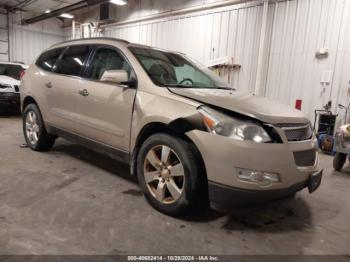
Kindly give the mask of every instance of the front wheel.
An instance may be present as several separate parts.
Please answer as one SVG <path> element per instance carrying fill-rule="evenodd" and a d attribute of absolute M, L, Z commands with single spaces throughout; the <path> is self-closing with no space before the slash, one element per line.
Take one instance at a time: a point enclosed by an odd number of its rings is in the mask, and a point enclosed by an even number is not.
<path fill-rule="evenodd" d="M 191 144 L 180 138 L 161 133 L 153 135 L 146 140 L 140 149 L 137 160 L 137 172 L 139 183 L 149 203 L 158 210 L 168 215 L 177 216 L 183 214 L 196 204 L 200 190 L 203 185 L 203 173 L 201 173 L 201 166 L 198 162 L 196 152 Z"/>
<path fill-rule="evenodd" d="M 36 104 L 30 104 L 24 109 L 23 116 L 23 131 L 25 139 L 27 144 L 32 150 L 37 151 L 45 151 L 49 150 L 53 146 L 55 142 L 55 138 L 47 133 L 42 116 L 38 107 Z"/>
<path fill-rule="evenodd" d="M 347 156 L 348 155 L 343 153 L 337 152 L 334 157 L 333 162 L 333 166 L 336 171 L 340 171 L 343 167 L 345 163 Z"/>

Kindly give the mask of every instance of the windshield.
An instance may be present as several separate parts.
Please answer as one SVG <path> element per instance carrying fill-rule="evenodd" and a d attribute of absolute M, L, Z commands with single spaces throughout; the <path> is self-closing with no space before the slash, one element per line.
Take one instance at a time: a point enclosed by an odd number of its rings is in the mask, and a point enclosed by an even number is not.
<path fill-rule="evenodd" d="M 197 88 L 211 88 L 215 89 L 217 88 L 232 89 L 223 81 L 211 71 L 202 65 L 187 58 L 179 54 L 151 49 L 136 47 L 130 47 L 131 52 L 135 55 L 154 83 L 159 86 L 172 87 Z"/>
<path fill-rule="evenodd" d="M 15 79 L 18 80 L 20 80 L 20 76 L 24 69 L 20 66 L 19 65 L 5 64 L 0 64 L 0 75 L 4 75 Z"/>

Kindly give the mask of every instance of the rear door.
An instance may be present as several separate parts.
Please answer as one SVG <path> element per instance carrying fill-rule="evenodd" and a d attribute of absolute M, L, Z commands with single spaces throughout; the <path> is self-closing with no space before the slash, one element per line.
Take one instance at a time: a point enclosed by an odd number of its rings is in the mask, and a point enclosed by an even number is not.
<path fill-rule="evenodd" d="M 52 116 L 54 126 L 65 130 L 75 132 L 79 130 L 76 124 L 77 112 L 77 108 L 79 101 L 79 89 L 82 82 L 81 74 L 84 70 L 85 64 L 93 47 L 85 45 L 77 45 L 66 48 L 62 55 L 55 64 L 52 69 L 53 73 L 45 84 L 46 90 L 46 97 L 50 112 Z"/>
<path fill-rule="evenodd" d="M 35 89 L 34 94 L 39 103 L 45 122 L 53 124 L 57 121 L 56 117 L 52 113 L 52 107 L 50 99 L 51 101 L 53 90 L 51 85 L 54 75 L 52 71 L 57 61 L 65 49 L 66 48 L 58 48 L 47 51 L 40 55 L 40 56 L 36 62 L 36 66 L 40 69 L 38 70 L 34 69 L 32 74 L 31 83 L 27 84 L 33 87 L 31 89 Z"/>
<path fill-rule="evenodd" d="M 77 122 L 79 126 L 79 130 L 84 136 L 93 140 L 104 144 L 127 152 L 129 148 L 130 130 L 134 100 L 136 92 L 136 88 L 130 88 L 112 83 L 105 83 L 100 81 L 101 77 L 106 70 L 127 70 L 130 79 L 137 78 L 129 62 L 119 49 L 109 46 L 98 46 L 91 57 L 88 67 L 84 75 L 85 81 L 79 82 L 79 87 L 82 92 L 79 98 Z M 83 96 L 83 91 L 87 92 Z"/>

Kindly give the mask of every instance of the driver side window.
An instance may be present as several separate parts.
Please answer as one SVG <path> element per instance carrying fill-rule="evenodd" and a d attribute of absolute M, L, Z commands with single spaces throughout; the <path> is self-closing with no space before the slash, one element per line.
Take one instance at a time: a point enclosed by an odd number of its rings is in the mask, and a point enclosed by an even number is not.
<path fill-rule="evenodd" d="M 116 50 L 109 48 L 102 47 L 102 48 L 97 49 L 91 62 L 86 77 L 90 79 L 99 80 L 100 80 L 104 72 L 110 70 L 126 70 L 130 78 L 131 68 L 129 64 Z"/>

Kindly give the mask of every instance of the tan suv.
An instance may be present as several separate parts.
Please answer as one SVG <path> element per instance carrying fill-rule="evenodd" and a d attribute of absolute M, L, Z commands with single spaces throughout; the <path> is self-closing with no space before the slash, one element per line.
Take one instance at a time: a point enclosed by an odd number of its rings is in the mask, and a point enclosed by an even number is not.
<path fill-rule="evenodd" d="M 322 172 L 318 167 L 317 145 L 308 119 L 299 111 L 265 98 L 239 92 L 231 88 L 210 71 L 195 61 L 182 54 L 130 43 L 122 40 L 105 38 L 97 38 L 66 42 L 55 45 L 43 53 L 29 69 L 22 80 L 21 100 L 23 113 L 23 129 L 25 138 L 31 149 L 38 151 L 49 150 L 57 137 L 67 138 L 131 164 L 131 174 L 137 174 L 140 186 L 149 202 L 160 211 L 172 215 L 178 215 L 208 199 L 213 202 L 241 205 L 285 197 L 307 187 L 311 193 L 320 185 Z"/>

